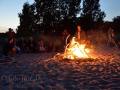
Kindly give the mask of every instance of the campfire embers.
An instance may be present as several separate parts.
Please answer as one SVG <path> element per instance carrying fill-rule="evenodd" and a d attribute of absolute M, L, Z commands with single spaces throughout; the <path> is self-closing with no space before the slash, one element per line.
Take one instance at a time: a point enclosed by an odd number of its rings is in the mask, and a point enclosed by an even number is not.
<path fill-rule="evenodd" d="M 77 59 L 86 58 L 90 58 L 89 53 L 90 53 L 90 49 L 86 48 L 86 44 L 81 44 L 77 41 L 75 37 L 73 37 L 70 43 L 66 46 L 65 51 L 63 55 L 63 58 L 66 59 Z"/>

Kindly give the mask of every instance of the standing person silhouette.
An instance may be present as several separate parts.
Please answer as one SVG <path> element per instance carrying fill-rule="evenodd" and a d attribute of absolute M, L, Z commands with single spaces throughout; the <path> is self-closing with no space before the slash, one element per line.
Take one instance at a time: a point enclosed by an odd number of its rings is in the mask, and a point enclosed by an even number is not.
<path fill-rule="evenodd" d="M 13 29 L 9 28 L 9 31 L 7 33 L 8 40 L 15 38 L 15 31 L 14 33 Z"/>
<path fill-rule="evenodd" d="M 15 45 L 16 45 L 15 32 L 14 33 L 13 29 L 9 28 L 9 31 L 7 32 L 8 44 L 8 51 L 9 55 L 13 57 L 14 55 L 15 57 L 16 51 Z"/>

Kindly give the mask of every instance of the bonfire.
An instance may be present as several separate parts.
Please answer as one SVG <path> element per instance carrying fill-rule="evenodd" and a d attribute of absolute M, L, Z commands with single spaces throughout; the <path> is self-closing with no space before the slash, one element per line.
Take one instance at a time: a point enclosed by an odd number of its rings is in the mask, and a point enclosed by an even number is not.
<path fill-rule="evenodd" d="M 67 44 L 67 45 L 64 52 L 63 57 L 65 59 L 77 59 L 86 58 L 90 58 L 89 53 L 90 53 L 90 49 L 88 48 L 86 48 L 86 44 L 80 44 L 79 41 L 78 42 L 76 37 L 73 37 L 69 44 Z"/>
<path fill-rule="evenodd" d="M 92 49 L 93 48 L 88 47 L 90 48 L 86 47 L 89 45 L 85 43 L 79 43 L 81 42 L 77 39 L 79 38 L 74 37 L 73 36 L 70 42 L 70 43 L 67 44 L 63 53 L 58 53 L 53 57 L 56 59 L 68 59 L 73 60 L 82 59 L 86 59 L 93 58 L 91 57 Z"/>
<path fill-rule="evenodd" d="M 91 54 L 90 56 L 91 52 L 91 48 L 86 47 L 89 46 L 88 43 L 83 42 L 81 41 L 85 41 L 81 39 L 81 27 L 79 26 L 77 26 L 77 37 L 72 37 L 71 41 L 69 42 L 71 43 L 66 44 L 65 50 L 63 54 L 60 54 L 60 53 L 56 55 L 58 58 L 67 59 L 75 60 L 78 59 L 86 59 L 91 58 Z M 67 40 L 68 39 L 70 35 L 68 35 L 68 37 L 66 39 L 66 43 L 67 41 Z"/>

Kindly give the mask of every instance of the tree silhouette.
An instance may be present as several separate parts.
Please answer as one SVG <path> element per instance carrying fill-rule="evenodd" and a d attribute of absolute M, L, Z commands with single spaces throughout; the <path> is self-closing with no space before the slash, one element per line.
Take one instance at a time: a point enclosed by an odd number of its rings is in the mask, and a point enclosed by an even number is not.
<path fill-rule="evenodd" d="M 54 27 L 55 23 L 59 22 L 60 18 L 59 14 L 60 16 L 58 9 L 57 11 L 58 8 L 56 3 L 58 2 L 55 0 L 35 0 L 36 10 L 36 18 L 37 16 L 36 21 L 37 21 L 37 25 L 42 25 L 43 26 L 42 30 L 43 28 L 43 32 L 52 32 L 50 29 Z"/>
<path fill-rule="evenodd" d="M 113 18 L 113 29 L 114 29 L 116 34 L 118 34 L 119 33 L 120 35 L 120 16 L 117 16 Z"/>
<path fill-rule="evenodd" d="M 27 1 L 25 4 L 24 2 L 22 13 L 19 13 L 20 22 L 20 26 L 19 24 L 17 32 L 18 36 L 23 37 L 27 36 L 31 36 L 32 35 L 34 31 L 33 30 L 35 23 L 35 18 L 34 11 L 35 13 L 34 9 L 35 10 L 34 4 L 32 5 L 30 5 Z"/>
<path fill-rule="evenodd" d="M 45 32 L 51 32 L 56 31 L 54 32 L 58 31 L 59 26 L 63 26 L 60 24 L 64 24 L 60 22 L 62 22 L 66 20 L 68 21 L 65 22 L 72 20 L 70 21 L 74 20 L 76 18 L 76 14 L 79 12 L 80 8 L 80 4 L 81 0 L 35 0 L 36 9 L 37 15 L 36 13 L 37 20 L 37 24 L 45 26 L 44 27 Z M 42 23 L 41 20 L 41 19 L 43 19 Z M 71 19 L 69 20 L 67 19 Z"/>
<path fill-rule="evenodd" d="M 81 0 L 69 0 L 69 4 L 68 2 L 69 8 L 69 12 L 68 16 L 75 17 L 76 17 L 76 16 L 80 11 L 81 10 L 80 7 Z"/>
<path fill-rule="evenodd" d="M 28 35 L 29 36 L 38 31 L 39 32 L 52 33 L 56 32 L 59 33 L 63 31 L 63 27 L 64 28 L 68 26 L 72 34 L 76 33 L 75 32 L 75 26 L 77 22 L 80 22 L 82 29 L 87 30 L 85 31 L 92 29 L 94 25 L 94 23 L 99 23 L 103 22 L 104 16 L 105 18 L 105 14 L 102 10 L 101 12 L 99 1 L 101 0 L 83 0 L 83 3 L 82 2 L 83 8 L 81 8 L 81 2 L 82 0 L 34 0 L 34 4 L 30 5 L 28 4 L 30 3 L 25 3 L 23 7 L 22 13 L 19 13 L 20 22 L 20 26 L 18 26 L 18 28 L 17 32 L 19 36 L 24 36 Z M 80 17 L 78 20 L 77 16 L 79 12 L 80 16 Z"/>
<path fill-rule="evenodd" d="M 104 16 L 105 18 L 105 14 L 102 10 L 101 12 L 99 1 L 101 0 L 83 0 L 83 7 L 81 15 L 81 19 L 82 25 L 84 30 L 88 30 L 92 28 L 93 28 L 94 24 L 94 23 L 99 22 L 103 22 Z"/>

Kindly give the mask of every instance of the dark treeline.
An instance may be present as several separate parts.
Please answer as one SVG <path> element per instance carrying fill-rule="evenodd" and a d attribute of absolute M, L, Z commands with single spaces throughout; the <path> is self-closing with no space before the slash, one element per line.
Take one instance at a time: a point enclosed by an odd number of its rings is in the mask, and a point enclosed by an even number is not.
<path fill-rule="evenodd" d="M 75 28 L 77 23 L 81 23 L 80 24 L 82 28 L 82 29 L 86 31 L 91 29 L 92 28 L 93 28 L 95 23 L 102 23 L 105 16 L 105 14 L 102 10 L 101 12 L 99 1 L 101 0 L 34 0 L 34 2 L 31 6 L 27 1 L 23 6 L 23 8 L 21 13 L 19 13 L 20 23 L 17 30 L 17 36 L 19 37 L 23 37 L 40 34 L 41 33 L 58 35 L 62 33 L 64 29 L 66 29 L 72 34 L 76 33 L 75 32 Z"/>

